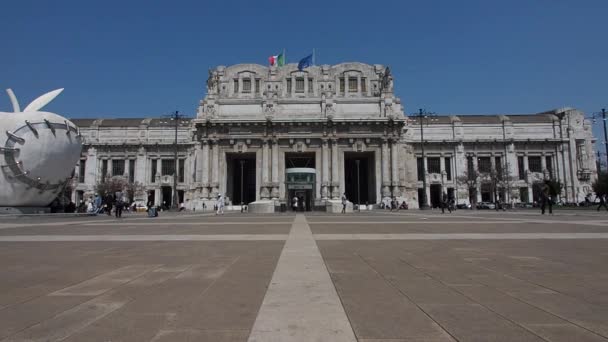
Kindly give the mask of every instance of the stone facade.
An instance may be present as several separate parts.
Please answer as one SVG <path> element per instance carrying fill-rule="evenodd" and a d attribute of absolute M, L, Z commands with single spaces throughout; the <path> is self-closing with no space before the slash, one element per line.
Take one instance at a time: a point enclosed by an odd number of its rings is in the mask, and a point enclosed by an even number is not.
<path fill-rule="evenodd" d="M 421 123 L 417 118 L 405 116 L 401 101 L 393 94 L 393 80 L 389 69 L 383 66 L 357 63 L 315 66 L 299 71 L 294 63 L 279 67 L 244 64 L 210 70 L 205 98 L 200 102 L 196 118 L 186 120 L 178 126 L 177 190 L 189 208 L 210 207 L 220 192 L 233 202 L 253 203 L 251 207 L 270 212 L 282 204 L 292 206 L 292 197 L 299 197 L 306 209 L 334 206 L 345 192 L 351 202 L 375 204 L 392 197 L 407 201 L 411 208 L 417 208 L 425 176 L 427 198 L 436 205 L 438 193 L 448 192 L 458 203 L 487 200 L 489 186 L 483 172 L 491 173 L 501 169 L 501 182 L 494 181 L 491 197 L 500 196 L 503 201 L 533 201 L 538 182 L 551 178 L 563 184 L 561 199 L 566 202 L 580 201 L 591 189 L 590 184 L 596 176 L 594 145 L 590 124 L 579 111 L 568 108 L 530 115 L 460 115 L 440 116 L 435 120 L 422 120 L 425 152 L 422 159 L 420 135 Z M 118 172 L 143 184 L 158 205 L 172 192 L 174 170 L 169 167 L 174 154 L 174 124 L 157 119 L 74 119 L 85 139 L 81 165 L 76 166 L 77 197 L 86 196 L 94 191 L 94 184 L 104 176 Z M 482 171 L 475 184 L 466 184 L 462 179 L 470 167 Z M 302 174 L 287 174 L 287 170 L 313 170 Z"/>

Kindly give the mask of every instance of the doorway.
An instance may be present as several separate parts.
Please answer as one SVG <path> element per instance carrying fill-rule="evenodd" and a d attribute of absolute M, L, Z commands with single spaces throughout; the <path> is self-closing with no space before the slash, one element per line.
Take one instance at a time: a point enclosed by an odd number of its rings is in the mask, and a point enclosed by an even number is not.
<path fill-rule="evenodd" d="M 441 190 L 442 192 L 442 185 L 440 184 L 431 184 L 430 187 L 430 193 L 431 207 L 433 208 L 437 208 L 441 206 L 442 195 Z"/>
<path fill-rule="evenodd" d="M 162 186 L 161 189 L 161 204 L 164 208 L 165 209 L 171 208 L 172 202 L 172 188 L 169 186 Z"/>
<path fill-rule="evenodd" d="M 363 204 L 376 203 L 376 187 L 374 167 L 374 152 L 344 152 L 344 175 L 346 196 L 352 203 Z"/>
<path fill-rule="evenodd" d="M 297 199 L 297 211 L 311 211 L 313 207 L 313 198 L 311 189 L 306 189 L 304 190 L 289 190 L 289 198 L 288 202 L 290 207 L 293 211 L 295 197 Z"/>
<path fill-rule="evenodd" d="M 232 201 L 232 205 L 248 204 L 256 200 L 256 164 L 255 153 L 230 153 L 226 155 L 227 161 L 227 176 L 226 193 Z"/>

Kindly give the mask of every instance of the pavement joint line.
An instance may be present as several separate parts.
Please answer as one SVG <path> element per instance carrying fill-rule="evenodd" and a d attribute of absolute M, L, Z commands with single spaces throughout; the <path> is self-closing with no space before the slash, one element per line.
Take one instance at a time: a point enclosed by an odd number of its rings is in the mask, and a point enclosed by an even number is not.
<path fill-rule="evenodd" d="M 597 336 L 608 339 L 608 336 L 605 336 L 575 321 L 548 310 L 536 304 L 531 303 L 512 294 L 512 292 L 502 290 L 500 288 L 479 282 L 482 286 L 486 286 L 515 300 L 535 308 L 550 315 L 558 318 L 572 325 L 589 332 Z M 543 285 L 537 284 L 533 282 L 505 273 L 480 265 L 476 265 L 476 267 L 498 274 L 505 277 L 515 279 L 524 282 L 532 284 L 539 287 L 545 288 L 575 300 L 585 302 L 586 304 L 595 305 L 583 299 L 581 299 Z M 401 260 L 414 268 L 419 269 L 402 259 Z M 471 279 L 475 282 L 477 280 Z"/>
<path fill-rule="evenodd" d="M 305 217 L 303 214 L 297 214 L 293 223 L 290 233 L 282 251 L 263 301 L 248 339 L 249 342 L 275 341 L 288 342 L 327 341 L 338 342 L 356 342 L 357 340 L 351 325 Z"/>
<path fill-rule="evenodd" d="M 360 225 L 364 224 L 366 225 L 370 224 L 374 225 L 379 224 L 399 224 L 403 225 L 410 224 L 476 224 L 499 224 L 522 223 L 526 223 L 526 221 L 507 222 L 503 221 L 432 221 L 425 220 L 421 221 L 315 221 L 308 223 L 311 225 L 321 224 L 340 225 L 351 224 Z"/>
<path fill-rule="evenodd" d="M 371 233 L 367 234 L 314 234 L 315 240 L 513 240 L 554 239 L 608 239 L 608 233 L 423 233 L 387 234 L 378 234 Z"/>
<path fill-rule="evenodd" d="M 91 242 L 114 241 L 278 241 L 282 241 L 287 239 L 288 235 L 284 234 L 219 234 L 179 235 L 174 234 L 170 235 L 28 235 L 6 236 L 0 236 L 0 242 L 73 242 L 80 241 Z"/>
<path fill-rule="evenodd" d="M 540 339 L 544 341 L 551 342 L 538 334 L 526 326 L 515 321 L 492 309 L 486 305 L 480 302 L 460 291 L 456 288 L 449 285 L 440 279 L 401 258 L 399 260 L 409 266 L 433 280 L 444 286 L 446 288 L 456 292 L 464 297 L 469 299 L 478 305 L 495 314 L 505 320 L 532 334 Z M 458 340 L 455 336 L 451 336 L 456 340 Z M 486 286 L 485 284 L 481 284 L 482 286 Z"/>

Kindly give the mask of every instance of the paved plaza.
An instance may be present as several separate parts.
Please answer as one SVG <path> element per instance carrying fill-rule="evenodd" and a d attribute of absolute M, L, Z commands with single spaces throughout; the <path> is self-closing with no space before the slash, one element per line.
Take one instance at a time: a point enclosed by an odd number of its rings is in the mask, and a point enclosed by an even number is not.
<path fill-rule="evenodd" d="M 0 342 L 9 341 L 214 341 L 332 341 L 387 342 L 420 341 L 608 341 L 608 213 L 591 211 L 562 211 L 542 217 L 537 211 L 504 212 L 459 210 L 450 215 L 434 211 L 368 212 L 339 215 L 320 213 L 259 215 L 230 213 L 219 217 L 208 213 L 164 214 L 152 219 L 139 214 L 127 214 L 120 221 L 110 217 L 0 218 Z"/>

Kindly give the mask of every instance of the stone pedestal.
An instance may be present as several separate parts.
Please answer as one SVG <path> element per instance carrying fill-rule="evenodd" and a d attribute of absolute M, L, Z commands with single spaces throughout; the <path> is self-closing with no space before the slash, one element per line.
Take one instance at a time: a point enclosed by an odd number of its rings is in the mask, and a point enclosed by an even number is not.
<path fill-rule="evenodd" d="M 38 214 L 45 214 L 50 213 L 50 207 L 0 207 L 0 215 L 17 215 Z"/>
<path fill-rule="evenodd" d="M 341 213 L 342 211 L 342 204 L 341 200 L 330 200 L 326 202 L 326 212 L 331 213 Z M 347 201 L 346 212 L 348 213 L 352 213 L 353 211 L 353 203 L 349 201 L 348 203 Z"/>
<path fill-rule="evenodd" d="M 261 201 L 257 201 L 249 203 L 248 208 L 248 212 L 251 213 L 274 213 L 274 201 L 268 200 L 259 200 Z"/>

